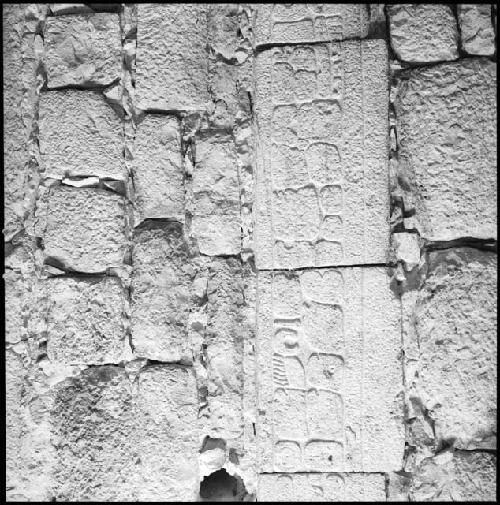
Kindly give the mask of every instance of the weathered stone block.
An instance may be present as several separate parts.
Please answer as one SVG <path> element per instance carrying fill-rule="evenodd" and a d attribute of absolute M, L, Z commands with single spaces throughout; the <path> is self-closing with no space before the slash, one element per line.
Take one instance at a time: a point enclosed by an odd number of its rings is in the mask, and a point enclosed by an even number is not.
<path fill-rule="evenodd" d="M 96 13 L 51 17 L 47 19 L 44 36 L 45 50 L 44 62 L 47 73 L 48 88 L 54 88 L 71 85 L 75 85 L 87 87 L 109 85 L 120 78 L 122 72 L 120 27 L 118 14 L 108 13 Z"/>
<path fill-rule="evenodd" d="M 458 4 L 457 8 L 459 25 L 460 25 L 461 45 L 462 49 L 469 54 L 475 55 L 492 56 L 495 52 L 495 34 L 492 22 L 492 4 Z"/>
<path fill-rule="evenodd" d="M 383 267 L 309 270 L 299 273 L 258 273 L 257 373 L 259 418 L 257 428 L 259 456 L 258 469 L 262 472 L 382 472 L 401 469 L 404 444 L 400 353 L 400 303 L 389 288 L 389 278 Z"/>
<path fill-rule="evenodd" d="M 351 473 L 346 474 L 330 473 L 316 473 L 312 474 L 300 473 L 278 473 L 276 474 L 263 474 L 259 476 L 259 481 L 257 497 L 257 501 L 298 502 L 327 502 L 376 501 L 381 502 L 386 501 L 384 474 L 373 474 Z"/>
<path fill-rule="evenodd" d="M 134 268 L 132 275 L 132 314 L 131 319 L 132 341 L 136 356 L 163 361 L 181 361 L 192 362 L 192 353 L 187 333 L 188 314 L 193 306 L 191 288 L 191 282 L 194 273 L 190 265 L 187 245 L 184 240 L 182 226 L 177 223 L 173 223 L 153 221 L 144 223 L 135 230 L 132 257 Z"/>
<path fill-rule="evenodd" d="M 40 109 L 39 140 L 42 168 L 46 177 L 62 179 L 66 176 L 73 177 L 94 177 L 126 181 L 127 175 L 123 156 L 124 142 L 122 121 L 108 104 L 100 93 L 94 93 L 90 91 L 65 90 L 42 93 L 40 99 Z"/>
<path fill-rule="evenodd" d="M 91 278 L 85 279 L 57 278 L 45 280 L 45 287 L 48 305 L 47 310 L 47 354 L 50 360 L 67 365 L 89 365 L 117 363 L 127 358 L 128 338 L 125 325 L 126 310 L 124 289 L 118 279 L 109 277 L 100 279 Z"/>
<path fill-rule="evenodd" d="M 43 254 L 45 262 L 56 262 L 68 270 L 90 273 L 103 273 L 110 267 L 122 267 L 127 251 L 127 238 L 125 232 L 125 202 L 122 197 L 105 190 L 93 188 L 74 188 L 62 186 L 50 188 L 47 200 L 46 216 L 39 216 L 46 220 L 42 235 L 44 247 Z"/>
<path fill-rule="evenodd" d="M 429 240 L 442 241 L 465 237 L 490 239 L 497 237 L 497 193 L 496 189 L 497 171 L 496 64 L 485 59 L 467 59 L 457 63 L 444 64 L 410 71 L 400 84 L 395 102 L 399 148 L 399 176 L 403 178 L 411 193 L 420 235 Z M 405 207 L 410 211 L 410 205 L 405 202 Z"/>
<path fill-rule="evenodd" d="M 162 115 L 147 114 L 143 122 L 137 126 L 134 148 L 133 173 L 138 207 L 141 219 L 154 218 L 172 218 L 184 223 L 184 176 L 181 159 L 180 127 L 178 119 Z"/>
<path fill-rule="evenodd" d="M 404 313 L 403 330 L 406 361 L 406 382 L 408 386 L 408 399 L 413 408 L 410 417 L 418 416 L 421 410 L 427 412 L 434 425 L 435 445 L 450 444 L 463 449 L 496 448 L 496 434 L 497 324 L 496 320 L 497 280 L 497 254 L 462 248 L 431 253 L 429 257 L 429 270 L 425 281 L 416 294 L 410 292 L 402 295 Z"/>
<path fill-rule="evenodd" d="M 390 31 L 391 45 L 398 58 L 409 63 L 425 63 L 454 60 L 459 58 L 457 47 L 458 39 L 457 23 L 450 5 L 442 4 L 396 4 L 387 6 L 390 23 Z"/>
<path fill-rule="evenodd" d="M 208 80 L 208 55 L 206 47 L 208 34 L 207 5 L 203 4 L 138 4 L 136 79 L 136 95 L 138 106 L 143 109 L 158 110 L 203 110 L 209 100 L 207 84 Z"/>
<path fill-rule="evenodd" d="M 384 41 L 371 40 L 279 48 L 261 52 L 256 59 L 256 114 L 258 126 L 258 140 L 256 158 L 256 258 L 258 268 L 292 268 L 308 266 L 329 266 L 385 262 L 389 242 L 388 141 L 387 53 Z"/>
<path fill-rule="evenodd" d="M 255 45 L 259 45 L 271 43 L 301 43 L 340 40 L 351 38 L 363 38 L 367 36 L 369 24 L 368 6 L 361 4 L 258 4 L 255 8 L 255 19 L 254 23 Z"/>
<path fill-rule="evenodd" d="M 200 252 L 209 256 L 239 254 L 241 247 L 241 227 L 238 170 L 235 149 L 231 138 L 223 136 L 211 136 L 198 141 L 196 147 L 196 165 L 193 172 L 193 183 L 194 209 L 192 223 L 192 234 L 197 241 Z"/>

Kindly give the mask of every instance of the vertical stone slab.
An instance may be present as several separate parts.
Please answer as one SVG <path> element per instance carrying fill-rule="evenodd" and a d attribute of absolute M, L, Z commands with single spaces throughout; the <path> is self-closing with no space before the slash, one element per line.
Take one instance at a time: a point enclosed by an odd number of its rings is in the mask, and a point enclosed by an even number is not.
<path fill-rule="evenodd" d="M 495 33 L 492 21 L 492 4 L 459 4 L 457 8 L 458 18 L 460 28 L 461 48 L 469 54 L 474 55 L 492 56 L 495 52 Z"/>
<path fill-rule="evenodd" d="M 382 472 L 401 469 L 404 445 L 402 398 L 402 381 L 399 355 L 401 342 L 400 325 L 400 303 L 389 288 L 389 278 L 383 268 L 346 268 L 273 273 L 259 272 L 258 279 L 257 371 L 259 421 L 257 427 L 259 467 L 260 472 Z"/>
<path fill-rule="evenodd" d="M 256 45 L 279 43 L 302 43 L 341 40 L 349 38 L 363 38 L 367 36 L 369 24 L 368 6 L 361 4 L 256 4 L 255 9 L 254 34 Z"/>
<path fill-rule="evenodd" d="M 143 109 L 153 110 L 202 110 L 209 100 L 208 87 L 208 56 L 206 48 L 208 32 L 207 4 L 138 4 L 138 16 L 136 70 L 136 97 L 138 106 Z"/>
<path fill-rule="evenodd" d="M 389 202 L 387 161 L 388 109 L 387 76 L 387 51 L 383 40 L 368 40 L 306 46 L 282 47 L 264 51 L 257 56 L 255 73 L 256 83 L 257 164 L 256 187 L 256 261 L 259 269 L 311 267 L 385 262 L 389 238 Z"/>

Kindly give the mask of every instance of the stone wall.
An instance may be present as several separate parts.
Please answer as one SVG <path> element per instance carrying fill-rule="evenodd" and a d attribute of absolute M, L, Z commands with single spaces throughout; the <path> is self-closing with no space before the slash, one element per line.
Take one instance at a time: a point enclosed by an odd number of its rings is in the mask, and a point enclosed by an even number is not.
<path fill-rule="evenodd" d="M 496 479 L 496 303 L 497 299 L 496 198 L 496 9 L 486 4 L 7 4 L 3 9 L 4 73 L 4 235 L 5 239 L 7 492 L 8 501 L 381 501 L 494 500 Z"/>

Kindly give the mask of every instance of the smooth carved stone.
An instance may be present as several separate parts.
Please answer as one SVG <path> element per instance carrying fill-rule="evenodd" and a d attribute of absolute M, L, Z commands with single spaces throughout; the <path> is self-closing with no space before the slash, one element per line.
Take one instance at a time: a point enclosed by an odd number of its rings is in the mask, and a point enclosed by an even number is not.
<path fill-rule="evenodd" d="M 408 292 L 403 295 L 404 319 L 403 323 L 406 364 L 406 382 L 409 386 L 408 397 L 418 416 L 420 410 L 428 411 L 434 425 L 435 444 L 452 443 L 454 447 L 463 449 L 496 448 L 496 436 L 497 324 L 496 320 L 497 280 L 497 254 L 464 248 L 430 253 L 429 272 L 424 284 L 416 293 Z M 421 445 L 421 441 L 417 438 L 416 443 Z"/>
<path fill-rule="evenodd" d="M 492 56 L 495 51 L 495 33 L 492 22 L 492 4 L 459 4 L 457 8 L 459 25 L 460 25 L 461 45 L 462 49 L 469 54 L 475 55 Z"/>
<path fill-rule="evenodd" d="M 387 6 L 390 23 L 390 29 L 391 45 L 397 56 L 401 60 L 408 63 L 425 63 L 454 60 L 459 57 L 457 48 L 458 38 L 457 23 L 450 6 L 445 4 L 395 4 Z"/>
<path fill-rule="evenodd" d="M 101 279 L 85 278 L 79 279 L 63 278 L 46 280 L 44 287 L 47 299 L 47 357 L 52 361 L 67 365 L 91 365 L 117 363 L 128 357 L 125 353 L 128 347 L 128 338 L 125 325 L 126 321 L 125 292 L 118 278 L 106 277 Z"/>
<path fill-rule="evenodd" d="M 138 106 L 143 109 L 162 110 L 203 110 L 210 99 L 208 91 L 208 59 L 207 46 L 208 28 L 207 5 L 201 4 L 141 4 L 137 6 L 138 12 L 136 78 L 136 95 Z"/>
<path fill-rule="evenodd" d="M 489 239 L 497 237 L 497 171 L 496 64 L 485 59 L 467 59 L 459 62 L 412 70 L 400 83 L 395 103 L 399 146 L 399 175 L 404 178 L 412 193 L 420 235 L 429 240 L 443 241 L 466 237 Z"/>
<path fill-rule="evenodd" d="M 382 472 L 402 469 L 404 439 L 400 352 L 400 304 L 389 288 L 389 277 L 382 267 L 309 270 L 299 273 L 258 273 L 258 300 L 257 373 L 259 418 L 257 426 L 258 448 L 258 471 L 263 472 Z"/>
<path fill-rule="evenodd" d="M 256 259 L 258 268 L 291 268 L 384 262 L 389 245 L 388 137 L 387 49 L 382 40 L 368 40 L 306 46 L 284 47 L 263 51 L 256 58 L 256 105 L 257 130 L 255 223 Z"/>
<path fill-rule="evenodd" d="M 346 474 L 334 473 L 318 473 L 314 474 L 296 473 L 276 473 L 274 474 L 261 474 L 259 477 L 257 497 L 257 501 L 296 502 L 331 502 L 356 501 L 360 502 L 367 501 L 381 502 L 386 501 L 384 474 L 373 474 L 351 473 Z"/>
<path fill-rule="evenodd" d="M 118 14 L 108 13 L 68 15 L 48 18 L 45 29 L 45 51 L 44 62 L 47 73 L 48 87 L 53 88 L 71 85 L 86 86 L 106 86 L 119 79 L 122 72 L 120 27 Z"/>
<path fill-rule="evenodd" d="M 300 43 L 342 40 L 349 38 L 363 38 L 368 35 L 369 21 L 368 6 L 361 4 L 256 4 L 255 9 L 254 33 L 256 45 L 275 43 Z"/>
<path fill-rule="evenodd" d="M 64 176 L 72 177 L 95 177 L 125 181 L 127 177 L 123 154 L 124 142 L 122 121 L 107 103 L 102 95 L 90 91 L 67 90 L 41 93 L 40 101 L 40 133 L 39 140 L 42 165 L 44 176 L 63 180 Z"/>
<path fill-rule="evenodd" d="M 43 254 L 46 263 L 55 261 L 62 265 L 65 269 L 88 273 L 102 273 L 111 267 L 120 268 L 123 264 L 128 246 L 125 231 L 125 202 L 122 197 L 105 190 L 90 188 L 75 188 L 59 186 L 50 189 L 47 199 L 46 221 L 42 235 L 44 247 Z"/>
<path fill-rule="evenodd" d="M 132 257 L 134 268 L 132 275 L 132 308 L 131 325 L 133 346 L 136 356 L 161 361 L 192 361 L 192 352 L 187 333 L 188 315 L 193 306 L 192 295 L 192 275 L 187 246 L 183 238 L 182 225 L 175 223 L 149 221 L 144 223 L 135 230 Z"/>
<path fill-rule="evenodd" d="M 170 218 L 183 222 L 185 217 L 184 202 L 184 175 L 181 158 L 180 126 L 177 118 L 161 115 L 148 114 L 145 118 L 137 127 L 134 146 L 135 151 L 133 161 L 134 184 L 139 212 L 141 219 L 156 218 Z"/>
<path fill-rule="evenodd" d="M 208 136 L 197 141 L 196 148 L 196 165 L 193 171 L 193 181 L 194 209 L 192 223 L 192 235 L 197 241 L 200 252 L 210 256 L 239 254 L 241 249 L 241 228 L 238 171 L 234 145 L 230 137 Z"/>

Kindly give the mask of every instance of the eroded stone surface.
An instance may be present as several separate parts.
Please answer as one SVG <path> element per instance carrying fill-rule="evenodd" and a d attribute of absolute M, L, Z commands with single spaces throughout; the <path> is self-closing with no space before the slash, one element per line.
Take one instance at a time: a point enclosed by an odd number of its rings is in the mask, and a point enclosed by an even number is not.
<path fill-rule="evenodd" d="M 461 39 L 461 46 L 464 51 L 472 55 L 492 56 L 495 51 L 495 34 L 492 22 L 492 4 L 458 4 L 457 8 Z"/>
<path fill-rule="evenodd" d="M 444 64 L 422 69 L 414 69 L 401 81 L 395 103 L 399 146 L 399 175 L 410 189 L 405 207 L 409 212 L 414 205 L 419 234 L 429 240 L 451 240 L 462 237 L 472 237 L 488 239 L 497 237 L 497 194 L 496 190 L 497 172 L 496 64 L 485 59 L 467 59 L 457 63 Z"/>
<path fill-rule="evenodd" d="M 334 472 L 353 471 L 382 472 L 401 469 L 404 443 L 402 420 L 401 370 L 399 365 L 400 337 L 400 303 L 389 289 L 387 273 L 381 267 L 310 270 L 299 273 L 258 273 L 257 377 L 259 420 L 257 427 L 259 459 L 258 469 L 265 472 Z"/>
<path fill-rule="evenodd" d="M 351 473 L 347 474 L 329 473 L 315 473 L 311 474 L 301 473 L 287 474 L 283 473 L 259 475 L 257 501 L 270 501 L 285 502 L 302 501 L 335 502 L 372 501 L 379 502 L 386 501 L 384 474 L 371 474 Z"/>
<path fill-rule="evenodd" d="M 450 5 L 442 4 L 396 4 L 387 6 L 390 23 L 390 31 L 391 45 L 398 58 L 409 63 L 425 63 L 455 60 L 459 57 L 457 48 L 458 40 L 457 23 Z"/>
<path fill-rule="evenodd" d="M 497 327 L 496 318 L 497 280 L 497 254 L 468 249 L 456 249 L 431 253 L 427 278 L 417 294 L 411 292 L 403 294 L 404 322 L 404 340 L 406 360 L 405 373 L 410 405 L 410 418 L 417 418 L 415 422 L 425 427 L 426 421 L 422 418 L 425 414 L 433 426 L 432 430 L 423 431 L 414 427 L 413 445 L 437 446 L 446 443 L 462 449 L 487 448 L 496 448 L 496 399 Z"/>
<path fill-rule="evenodd" d="M 136 96 L 138 106 L 143 109 L 180 110 L 195 110 L 204 109 L 209 99 L 207 86 L 208 78 L 208 55 L 206 49 L 208 29 L 207 12 L 207 4 L 139 4 L 138 12 L 136 79 Z"/>
<path fill-rule="evenodd" d="M 258 4 L 255 8 L 254 34 L 256 46 L 268 43 L 297 43 L 341 40 L 351 38 L 362 38 L 367 36 L 369 23 L 368 6 L 361 4 Z"/>
<path fill-rule="evenodd" d="M 129 244 L 126 237 L 125 204 L 123 197 L 102 189 L 92 188 L 74 188 L 62 186 L 55 186 L 49 190 L 46 199 L 46 208 L 40 206 L 38 212 L 42 227 L 41 234 L 44 246 L 43 253 L 45 262 L 56 263 L 69 270 L 90 273 L 100 273 L 111 267 L 119 268 L 123 265 Z"/>
<path fill-rule="evenodd" d="M 127 358 L 128 336 L 126 332 L 126 316 L 125 293 L 118 278 L 76 279 L 66 278 L 46 280 L 44 288 L 47 294 L 47 353 L 50 360 L 66 365 L 91 364 L 104 364 L 117 363 Z"/>
<path fill-rule="evenodd" d="M 177 118 L 168 116 L 148 114 L 142 122 L 138 125 L 134 145 L 133 172 L 137 203 L 141 219 L 154 218 L 172 218 L 184 222 L 184 174 L 181 161 L 180 126 Z"/>
<path fill-rule="evenodd" d="M 200 139 L 196 145 L 196 165 L 193 172 L 193 190 L 194 204 L 192 224 L 192 235 L 196 239 L 200 253 L 212 256 L 221 255 L 235 255 L 240 253 L 241 245 L 241 228 L 238 171 L 234 145 L 230 136 L 209 135 Z"/>
<path fill-rule="evenodd" d="M 94 93 L 90 91 L 65 90 L 42 93 L 40 99 L 40 134 L 39 139 L 42 168 L 46 177 L 62 179 L 66 176 L 73 177 L 87 177 L 92 176 L 120 180 L 127 180 L 123 154 L 124 142 L 122 121 L 100 93 Z"/>
<path fill-rule="evenodd" d="M 132 257 L 134 268 L 132 275 L 132 313 L 131 317 L 132 345 L 137 356 L 162 361 L 184 361 L 191 362 L 192 358 L 191 346 L 187 337 L 188 314 L 193 306 L 191 283 L 194 275 L 193 269 L 190 265 L 187 245 L 184 240 L 181 224 L 158 221 L 146 222 L 135 230 Z"/>
<path fill-rule="evenodd" d="M 389 205 L 387 155 L 388 109 L 387 78 L 387 53 L 384 41 L 368 40 L 306 46 L 285 47 L 264 51 L 257 56 L 255 73 L 256 83 L 256 118 L 258 129 L 256 192 L 256 258 L 258 268 L 292 268 L 308 266 L 329 266 L 385 262 L 389 236 Z"/>
<path fill-rule="evenodd" d="M 119 18 L 118 14 L 108 13 L 67 15 L 48 18 L 45 28 L 44 40 L 45 44 L 44 62 L 47 73 L 48 88 L 54 88 L 71 85 L 90 87 L 98 85 L 103 86 L 108 85 L 120 78 L 122 66 L 121 57 L 121 40 Z"/>

